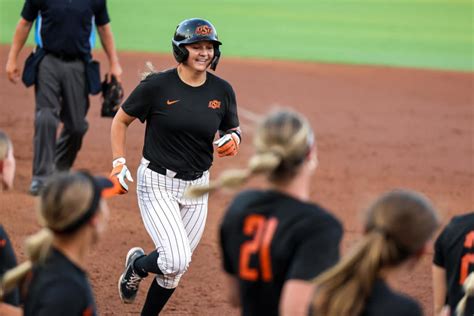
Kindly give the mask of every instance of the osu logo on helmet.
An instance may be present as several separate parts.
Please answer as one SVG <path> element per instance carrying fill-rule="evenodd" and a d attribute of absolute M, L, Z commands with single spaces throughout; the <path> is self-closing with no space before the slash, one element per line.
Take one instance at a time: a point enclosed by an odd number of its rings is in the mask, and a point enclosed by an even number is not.
<path fill-rule="evenodd" d="M 212 100 L 211 102 L 210 100 L 208 107 L 214 109 L 219 109 L 221 104 L 221 102 L 217 100 Z"/>
<path fill-rule="evenodd" d="M 195 31 L 195 34 L 202 36 L 206 36 L 212 33 L 212 28 L 210 26 L 206 25 L 200 25 L 202 26 L 198 26 Z"/>

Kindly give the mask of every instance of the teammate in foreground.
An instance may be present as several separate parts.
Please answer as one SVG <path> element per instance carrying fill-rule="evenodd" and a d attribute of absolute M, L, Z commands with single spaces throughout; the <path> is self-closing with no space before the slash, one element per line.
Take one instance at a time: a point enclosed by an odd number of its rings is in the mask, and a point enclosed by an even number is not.
<path fill-rule="evenodd" d="M 0 192 L 11 189 L 13 185 L 16 164 L 13 152 L 13 146 L 8 136 L 4 132 L 0 130 Z M 0 221 L 0 278 L 8 270 L 16 266 L 16 259 L 11 242 L 8 235 L 1 224 L 1 218 Z M 0 315 L 14 315 L 19 312 L 19 308 L 14 307 L 20 304 L 18 288 L 14 288 L 10 293 L 0 298 Z"/>
<path fill-rule="evenodd" d="M 208 195 L 195 199 L 184 198 L 183 194 L 186 188 L 193 184 L 208 184 L 209 172 L 213 159 L 213 142 L 216 132 L 220 131 L 221 137 L 217 142 L 217 152 L 219 157 L 236 155 L 240 141 L 240 133 L 235 94 L 230 84 L 207 71 L 209 67 L 215 71 L 220 57 L 220 46 L 215 27 L 204 19 L 190 19 L 179 23 L 172 41 L 174 57 L 178 63 L 177 67 L 163 72 L 149 74 L 135 89 L 121 107 L 113 120 L 111 132 L 113 163 L 112 179 L 123 186 L 119 193 L 126 193 L 131 176 L 126 164 L 125 153 L 126 133 L 128 126 L 138 118 L 142 123 L 147 122 L 142 159 L 138 171 L 137 199 L 144 225 L 156 248 L 146 256 L 141 248 L 131 248 L 126 257 L 125 270 L 119 280 L 119 296 L 124 303 L 132 303 L 135 299 L 140 281 L 150 273 L 155 275 L 156 282 L 152 282 L 141 315 L 157 315 L 169 299 L 189 265 L 192 253 L 198 244 L 204 230 L 208 206 Z"/>
<path fill-rule="evenodd" d="M 243 315 L 294 315 L 306 312 L 301 304 L 302 299 L 308 301 L 312 290 L 311 279 L 336 263 L 339 258 L 339 246 L 343 231 L 340 222 L 326 210 L 316 204 L 309 202 L 311 178 L 318 164 L 313 132 L 306 119 L 294 112 L 286 111 L 277 111 L 266 117 L 257 130 L 254 141 L 256 154 L 250 159 L 247 170 L 225 172 L 216 182 L 208 187 L 193 187 L 187 194 L 198 195 L 219 187 L 236 187 L 254 175 L 263 174 L 268 178 L 268 188 L 264 190 L 250 190 L 240 193 L 231 204 L 225 215 L 220 228 L 220 243 L 223 256 L 224 268 L 228 275 L 231 301 L 236 305 L 241 305 Z"/>
<path fill-rule="evenodd" d="M 463 285 L 468 275 L 474 271 L 474 212 L 454 217 L 438 237 L 435 244 L 435 250 L 432 269 L 433 277 L 434 303 L 434 309 L 435 313 L 439 313 L 446 304 L 454 315 L 457 305 L 463 296 Z"/>
<path fill-rule="evenodd" d="M 15 256 L 11 242 L 8 235 L 0 223 L 0 281 L 5 272 L 10 269 L 14 268 L 17 264 L 16 256 Z M 0 295 L 0 315 L 4 315 L 8 316 L 11 312 L 20 311 L 20 309 L 16 307 L 20 305 L 20 295 L 18 287 L 13 287 L 10 292 L 5 295 Z"/>
<path fill-rule="evenodd" d="M 315 280 L 316 289 L 314 298 L 311 305 L 312 315 L 341 316 L 374 316 L 378 315 L 391 316 L 415 316 L 422 315 L 422 310 L 418 303 L 410 298 L 394 292 L 387 286 L 385 279 L 394 269 L 403 266 L 411 268 L 421 257 L 427 249 L 430 239 L 438 226 L 438 220 L 436 212 L 430 202 L 424 196 L 412 191 L 396 190 L 385 194 L 376 200 L 369 209 L 365 224 L 365 235 L 358 245 L 334 267 L 321 275 Z"/>
<path fill-rule="evenodd" d="M 13 146 L 8 136 L 4 132 L 0 130 L 0 192 L 11 189 L 13 186 L 14 177 L 16 166 L 16 162 L 14 157 Z"/>
<path fill-rule="evenodd" d="M 6 293 L 25 277 L 28 272 L 32 269 L 32 274 L 26 287 L 28 289 L 24 304 L 24 315 L 45 315 L 52 316 L 75 315 L 97 315 L 93 294 L 85 270 L 85 257 L 92 247 L 98 240 L 105 228 L 108 218 L 108 208 L 106 202 L 101 198 L 112 186 L 112 182 L 105 178 L 94 178 L 84 171 L 72 174 L 61 173 L 52 177 L 42 191 L 39 204 L 39 215 L 40 221 L 44 228 L 36 234 L 27 239 L 27 252 L 29 260 L 6 273 L 1 281 L 0 296 Z"/>

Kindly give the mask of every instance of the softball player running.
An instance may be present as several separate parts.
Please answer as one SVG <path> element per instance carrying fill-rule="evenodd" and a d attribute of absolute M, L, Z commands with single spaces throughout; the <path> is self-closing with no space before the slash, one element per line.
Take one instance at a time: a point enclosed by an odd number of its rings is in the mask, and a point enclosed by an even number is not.
<path fill-rule="evenodd" d="M 268 116 L 259 127 L 254 141 L 257 154 L 250 160 L 248 170 L 225 172 L 216 183 L 226 186 L 239 184 L 256 174 L 267 174 L 269 186 L 267 190 L 251 190 L 240 193 L 231 204 L 225 215 L 220 228 L 220 242 L 224 263 L 224 268 L 228 275 L 231 292 L 231 300 L 235 305 L 239 305 L 239 292 L 242 315 L 279 315 L 279 311 L 294 315 L 302 310 L 300 300 L 306 296 L 308 301 L 312 290 L 310 280 L 337 262 L 339 257 L 339 246 L 343 231 L 340 222 L 332 215 L 320 206 L 309 202 L 311 177 L 317 165 L 316 149 L 312 130 L 306 120 L 295 112 L 279 111 Z M 199 195 L 219 186 L 212 183 L 210 187 L 193 187 L 187 194 Z"/>
<path fill-rule="evenodd" d="M 463 285 L 468 275 L 474 271 L 474 213 L 469 213 L 454 217 L 438 237 L 435 244 L 435 251 L 433 259 L 433 279 L 434 301 L 434 308 L 435 312 L 440 312 L 444 305 L 448 305 L 454 314 L 456 306 L 463 296 Z"/>
<path fill-rule="evenodd" d="M 163 72 L 150 74 L 139 84 L 124 103 L 113 120 L 111 132 L 113 163 L 112 179 L 122 184 L 121 194 L 128 191 L 127 180 L 131 181 L 132 177 L 126 166 L 125 153 L 125 137 L 128 126 L 137 118 L 142 122 L 147 122 L 142 159 L 137 174 L 137 193 L 138 203 L 146 230 L 154 242 L 155 250 L 146 256 L 141 248 L 131 248 L 126 257 L 125 270 L 119 280 L 119 294 L 123 303 L 132 303 L 136 296 L 140 280 L 150 273 L 156 274 L 156 282 L 152 282 L 141 315 L 155 315 L 160 312 L 172 294 L 189 265 L 192 253 L 198 244 L 204 229 L 207 213 L 208 195 L 195 199 L 183 198 L 184 189 L 193 184 L 208 184 L 209 172 L 213 159 L 213 142 L 216 132 L 220 130 L 221 138 L 216 142 L 219 157 L 236 155 L 240 141 L 240 133 L 235 94 L 230 84 L 207 71 L 209 67 L 215 71 L 220 55 L 220 46 L 215 27 L 204 19 L 190 19 L 179 23 L 172 41 L 174 57 L 178 63 L 177 67 Z"/>
<path fill-rule="evenodd" d="M 316 289 L 311 308 L 312 315 L 343 316 L 419 316 L 423 315 L 420 305 L 412 299 L 397 293 L 389 288 L 385 280 L 398 267 L 402 265 L 411 269 L 422 256 L 428 248 L 430 239 L 438 227 L 438 217 L 430 201 L 414 191 L 396 190 L 382 195 L 369 209 L 365 224 L 365 235 L 356 247 L 335 266 L 318 277 L 315 281 Z"/>

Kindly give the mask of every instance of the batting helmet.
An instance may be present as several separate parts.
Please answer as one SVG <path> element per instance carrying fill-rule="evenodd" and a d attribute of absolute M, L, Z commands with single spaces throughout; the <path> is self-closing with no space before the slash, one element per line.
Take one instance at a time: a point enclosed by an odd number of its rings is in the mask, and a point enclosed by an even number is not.
<path fill-rule="evenodd" d="M 193 18 L 182 21 L 177 27 L 172 40 L 173 53 L 176 60 L 180 63 L 184 61 L 188 58 L 189 54 L 188 50 L 183 45 L 194 43 L 201 41 L 209 41 L 213 43 L 214 47 L 214 56 L 210 66 L 211 70 L 215 70 L 219 61 L 220 55 L 219 45 L 223 45 L 218 39 L 217 33 L 215 28 L 209 21 L 198 18 Z"/>

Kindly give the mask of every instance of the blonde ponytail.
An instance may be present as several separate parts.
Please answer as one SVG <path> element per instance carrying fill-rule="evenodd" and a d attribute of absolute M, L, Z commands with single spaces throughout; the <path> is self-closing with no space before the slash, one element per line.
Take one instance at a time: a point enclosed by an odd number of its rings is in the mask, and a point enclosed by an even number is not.
<path fill-rule="evenodd" d="M 269 182 L 281 182 L 290 179 L 296 175 L 298 169 L 307 156 L 314 144 L 314 135 L 306 119 L 297 113 L 283 110 L 269 114 L 258 127 L 254 142 L 257 153 L 249 159 L 247 169 L 241 170 L 233 170 L 225 171 L 215 182 L 211 182 L 208 186 L 192 186 L 185 191 L 185 196 L 195 198 L 211 192 L 216 189 L 221 188 L 237 189 L 255 175 L 262 174 L 267 175 Z"/>
<path fill-rule="evenodd" d="M 0 298 L 16 287 L 25 277 L 36 263 L 44 261 L 50 250 L 52 242 L 52 234 L 49 229 L 45 228 L 27 238 L 25 243 L 28 260 L 14 268 L 6 272 L 0 282 Z"/>
<path fill-rule="evenodd" d="M 152 74 L 157 73 L 156 69 L 150 61 L 147 61 L 145 64 L 146 69 L 145 70 L 145 71 L 141 73 L 141 80 L 143 80 L 147 78 L 148 76 Z"/>
<path fill-rule="evenodd" d="M 61 173 L 57 174 L 50 179 L 43 190 L 37 206 L 38 207 L 39 223 L 45 227 L 35 234 L 27 238 L 25 242 L 26 251 L 28 258 L 26 262 L 6 272 L 0 283 L 0 291 L 1 295 L 5 294 L 19 283 L 31 269 L 36 264 L 45 261 L 50 252 L 51 247 L 53 240 L 53 231 L 60 232 L 81 217 L 88 209 L 92 201 L 94 191 L 90 176 L 83 173 L 79 172 L 74 174 L 66 173 Z M 76 232 L 72 232 L 61 235 L 66 236 L 74 234 Z"/>
<path fill-rule="evenodd" d="M 468 298 L 474 296 L 474 272 L 473 272 L 468 275 L 464 282 L 463 287 L 465 293 L 464 297 L 460 300 L 456 308 L 456 316 L 464 316 L 465 312 L 465 310 Z"/>
<path fill-rule="evenodd" d="M 383 260 L 384 252 L 393 252 L 393 246 L 387 243 L 382 233 L 377 232 L 368 233 L 352 252 L 341 260 L 334 268 L 327 271 L 315 279 L 317 295 L 321 299 L 313 301 L 313 310 L 318 311 L 317 315 L 338 316 L 359 315 L 364 307 L 364 303 L 371 292 L 375 281 L 381 267 Z"/>
<path fill-rule="evenodd" d="M 316 291 L 312 305 L 314 315 L 341 316 L 355 316 L 361 313 L 367 300 L 372 293 L 374 284 L 383 268 L 396 266 L 423 248 L 432 236 L 439 224 L 436 212 L 428 199 L 416 192 L 405 190 L 396 190 L 384 194 L 369 207 L 365 224 L 365 234 L 362 240 L 351 253 L 342 259 L 338 264 L 315 279 Z"/>
<path fill-rule="evenodd" d="M 223 172 L 217 180 L 205 186 L 197 185 L 189 187 L 185 192 L 185 196 L 189 198 L 196 198 L 209 193 L 219 188 L 233 189 L 237 189 L 248 181 L 250 177 L 257 174 L 268 173 L 274 170 L 279 164 L 282 158 L 272 153 L 264 153 L 262 154 L 258 154 L 252 157 L 249 161 L 248 169 L 240 170 L 228 170 Z"/>

